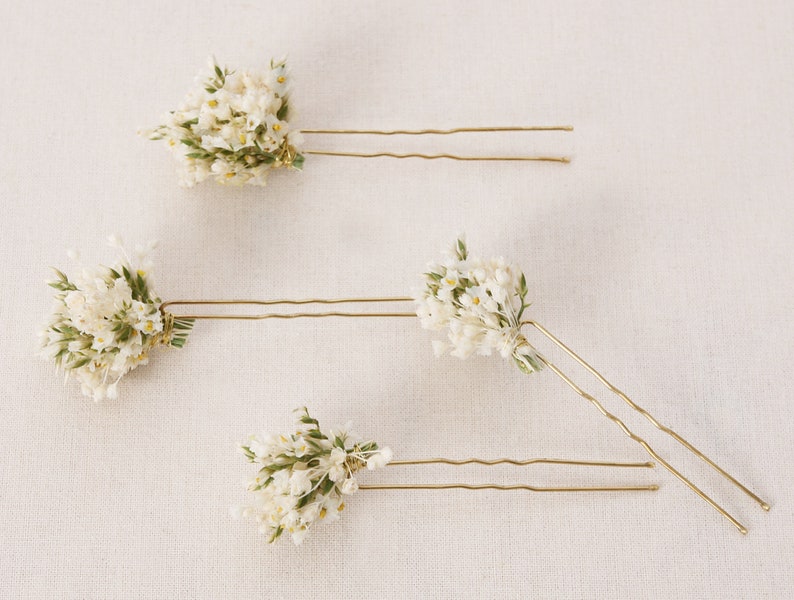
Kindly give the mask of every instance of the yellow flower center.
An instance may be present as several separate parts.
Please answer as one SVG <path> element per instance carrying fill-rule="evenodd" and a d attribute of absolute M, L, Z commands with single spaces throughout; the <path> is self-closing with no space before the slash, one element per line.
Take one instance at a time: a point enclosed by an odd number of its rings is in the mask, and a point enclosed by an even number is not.
<path fill-rule="evenodd" d="M 169 143 L 170 146 L 174 146 L 176 144 L 175 140 L 171 139 L 170 139 L 168 143 Z"/>
<path fill-rule="evenodd" d="M 455 280 L 447 278 L 446 280 L 445 280 L 448 285 L 454 285 L 456 283 Z"/>
<path fill-rule="evenodd" d="M 104 343 L 105 339 L 100 337 L 96 339 L 100 343 Z"/>
<path fill-rule="evenodd" d="M 241 133 L 239 136 L 240 143 L 245 143 L 246 139 L 245 135 Z"/>
<path fill-rule="evenodd" d="M 138 271 L 137 269 L 137 274 L 142 277 L 143 277 L 147 274 L 143 270 L 139 269 Z"/>
<path fill-rule="evenodd" d="M 273 130 L 276 131 L 280 131 L 281 129 L 281 125 L 277 123 L 278 124 L 273 125 Z"/>
<path fill-rule="evenodd" d="M 218 104 L 219 103 L 215 100 L 210 100 L 208 103 L 209 106 L 213 108 L 217 106 Z"/>
<path fill-rule="evenodd" d="M 322 508 L 319 514 L 320 518 L 323 519 L 324 519 L 327 513 L 327 512 L 326 508 Z"/>
<path fill-rule="evenodd" d="M 344 510 L 345 506 L 344 502 L 342 502 L 338 507 L 338 512 L 342 512 Z"/>
<path fill-rule="evenodd" d="M 279 76 L 277 79 L 278 83 L 284 83 L 286 79 L 284 76 Z"/>
<path fill-rule="evenodd" d="M 149 333 L 153 331 L 154 326 L 152 321 L 147 321 L 147 322 L 144 328 L 147 331 L 145 332 L 149 332 Z"/>
<path fill-rule="evenodd" d="M 473 300 L 473 304 L 478 305 L 480 304 L 480 300 L 479 297 L 474 297 Z"/>
<path fill-rule="evenodd" d="M 236 175 L 233 173 L 226 173 L 225 176 L 227 178 L 232 178 Z"/>

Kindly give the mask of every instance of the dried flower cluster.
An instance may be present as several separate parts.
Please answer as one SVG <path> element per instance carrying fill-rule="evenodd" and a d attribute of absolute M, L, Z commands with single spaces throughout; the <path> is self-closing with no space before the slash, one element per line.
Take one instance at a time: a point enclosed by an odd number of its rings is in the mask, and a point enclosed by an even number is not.
<path fill-rule="evenodd" d="M 150 139 L 165 141 L 180 165 L 180 185 L 190 187 L 212 176 L 218 183 L 240 185 L 245 184 L 265 186 L 268 171 L 284 166 L 302 169 L 304 158 L 295 148 L 301 144 L 300 132 L 290 129 L 288 121 L 290 80 L 285 60 L 271 62 L 268 72 L 232 71 L 222 68 L 211 58 L 210 63 L 212 74 L 190 91 L 180 106 L 165 117 L 165 123 L 148 133 Z"/>
<path fill-rule="evenodd" d="M 42 355 L 54 361 L 57 367 L 80 382 L 83 394 L 97 400 L 117 398 L 117 386 L 122 377 L 137 366 L 147 363 L 150 350 L 157 345 L 183 347 L 192 325 L 192 321 L 175 319 L 160 312 L 161 301 L 151 288 L 150 264 L 146 258 L 153 245 L 138 252 L 137 261 L 131 261 L 116 239 L 110 239 L 120 248 L 124 258 L 112 267 L 99 266 L 92 269 L 85 269 L 73 279 L 55 268 L 57 278 L 48 284 L 58 291 L 52 314 L 41 335 L 42 339 Z"/>
<path fill-rule="evenodd" d="M 418 315 L 424 328 L 432 330 L 447 330 L 447 341 L 434 340 L 434 349 L 439 355 L 449 350 L 451 355 L 464 359 L 473 354 L 490 355 L 495 349 L 505 358 L 512 357 L 522 371 L 529 373 L 542 369 L 543 364 L 520 331 L 520 319 L 528 305 L 526 301 L 527 289 L 526 278 L 520 269 L 501 258 L 485 260 L 469 256 L 464 240 L 459 238 L 440 263 L 431 263 L 423 277 L 425 285 L 416 299 Z"/>
<path fill-rule="evenodd" d="M 291 535 L 294 543 L 300 544 L 313 524 L 321 520 L 336 521 L 345 506 L 344 497 L 358 490 L 355 473 L 365 467 L 371 470 L 383 467 L 392 459 L 392 452 L 387 448 L 381 448 L 373 441 L 355 441 L 346 429 L 322 432 L 316 419 L 312 418 L 305 407 L 298 410 L 298 430 L 295 434 L 254 436 L 240 448 L 250 462 L 262 465 L 257 475 L 250 483 L 248 489 L 254 493 L 255 501 L 253 505 L 238 508 L 233 512 L 237 516 L 251 516 L 258 522 L 260 531 L 268 536 L 271 544 L 286 531 Z"/>

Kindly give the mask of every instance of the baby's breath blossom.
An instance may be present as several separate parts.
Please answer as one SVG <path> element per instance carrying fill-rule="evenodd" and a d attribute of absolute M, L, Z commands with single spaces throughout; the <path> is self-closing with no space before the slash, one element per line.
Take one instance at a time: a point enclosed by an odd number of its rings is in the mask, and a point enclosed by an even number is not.
<path fill-rule="evenodd" d="M 73 375 L 80 383 L 83 394 L 97 400 L 117 398 L 117 386 L 122 377 L 137 366 L 147 363 L 150 350 L 160 344 L 182 348 L 192 325 L 192 321 L 176 319 L 160 311 L 161 301 L 151 288 L 152 278 L 150 274 L 151 264 L 147 257 L 154 244 L 138 249 L 134 260 L 130 259 L 117 238 L 111 236 L 111 243 L 119 248 L 122 258 L 112 267 L 99 266 L 92 269 L 83 268 L 80 274 L 72 279 L 55 268 L 56 279 L 47 283 L 58 291 L 55 297 L 56 302 L 49 320 L 42 332 L 42 356 L 54 360 L 57 368 L 65 371 L 67 378 Z"/>
<path fill-rule="evenodd" d="M 316 419 L 304 407 L 297 410 L 298 418 L 297 432 L 293 434 L 252 436 L 240 449 L 250 462 L 262 465 L 257 476 L 250 481 L 248 488 L 254 495 L 254 504 L 231 509 L 233 516 L 251 516 L 258 522 L 260 531 L 269 536 L 269 542 L 273 542 L 285 532 L 290 533 L 295 544 L 300 544 L 314 523 L 321 520 L 336 521 L 345 506 L 344 497 L 358 491 L 358 484 L 355 474 L 364 467 L 369 469 L 382 468 L 393 458 L 389 448 L 381 448 L 373 441 L 356 441 L 347 429 L 322 432 Z"/>
<path fill-rule="evenodd" d="M 209 65 L 212 74 L 197 84 L 188 94 L 180 106 L 166 115 L 163 124 L 147 133 L 151 140 L 164 140 L 179 163 L 181 185 L 189 188 L 211 176 L 219 183 L 237 185 L 248 184 L 264 186 L 268 170 L 285 166 L 301 170 L 304 158 L 296 149 L 302 141 L 300 133 L 290 128 L 287 118 L 290 108 L 288 102 L 291 81 L 285 60 L 271 61 L 269 70 L 263 73 L 222 68 L 211 57 Z"/>
<path fill-rule="evenodd" d="M 432 347 L 438 356 L 449 350 L 451 355 L 464 359 L 473 354 L 490 355 L 495 349 L 505 358 L 512 357 L 521 370 L 528 373 L 542 369 L 543 364 L 520 331 L 520 320 L 526 305 L 527 286 L 524 274 L 514 265 L 508 264 L 502 257 L 485 261 L 469 255 L 464 241 L 461 237 L 440 263 L 431 263 L 423 277 L 425 285 L 416 298 L 418 315 L 424 328 L 438 331 L 447 329 L 447 341 L 435 340 Z"/>

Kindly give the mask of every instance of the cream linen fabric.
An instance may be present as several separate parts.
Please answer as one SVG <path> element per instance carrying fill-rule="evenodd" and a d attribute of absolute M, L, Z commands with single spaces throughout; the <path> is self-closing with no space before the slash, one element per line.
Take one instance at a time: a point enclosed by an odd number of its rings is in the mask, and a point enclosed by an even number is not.
<path fill-rule="evenodd" d="M 0 437 L 0 593 L 21 598 L 786 598 L 792 597 L 792 435 L 792 297 L 794 109 L 794 5 L 790 2 L 212 2 L 6 2 L 0 32 L 0 184 L 3 260 Z M 131 244 L 157 237 L 157 289 L 163 297 L 282 297 L 407 294 L 417 283 L 416 276 L 460 230 L 467 232 L 471 249 L 485 256 L 502 254 L 523 265 L 530 283 L 531 313 L 634 397 L 772 503 L 767 515 L 532 334 L 531 339 L 751 528 L 746 538 L 666 472 L 404 468 L 373 474 L 368 481 L 528 480 L 540 484 L 658 482 L 658 494 L 558 495 L 487 492 L 359 492 L 337 525 L 316 527 L 303 546 L 267 545 L 252 523 L 230 520 L 227 507 L 246 501 L 243 483 L 253 470 L 234 449 L 251 432 L 290 429 L 293 408 L 306 404 L 328 426 L 353 420 L 358 431 L 394 448 L 396 456 L 550 456 L 645 460 L 642 450 L 549 372 L 529 377 L 497 358 L 433 358 L 429 336 L 414 320 L 200 323 L 184 351 L 162 351 L 122 383 L 120 400 L 94 405 L 37 357 L 35 333 L 49 306 L 48 265 L 67 267 L 66 248 L 79 248 L 87 264 L 113 260 L 105 236 L 115 231 Z M 267 188 L 179 187 L 165 149 L 134 135 L 178 102 L 211 52 L 224 64 L 255 67 L 288 52 L 296 85 L 294 103 L 301 127 L 445 127 L 496 124 L 575 124 L 576 132 L 430 139 L 324 140 L 325 148 L 569 153 L 573 164 L 501 164 L 310 158 L 303 173 L 277 173 Z"/>

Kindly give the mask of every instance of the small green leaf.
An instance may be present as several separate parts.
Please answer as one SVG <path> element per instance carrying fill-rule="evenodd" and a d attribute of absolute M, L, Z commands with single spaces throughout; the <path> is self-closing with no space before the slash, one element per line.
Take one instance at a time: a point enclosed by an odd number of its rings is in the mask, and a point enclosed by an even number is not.
<path fill-rule="evenodd" d="M 71 363 L 68 363 L 66 366 L 67 369 L 77 369 L 86 365 L 92 360 L 86 357 Z"/>
<path fill-rule="evenodd" d="M 326 476 L 323 481 L 318 488 L 322 495 L 327 495 L 336 484 Z"/>
<path fill-rule="evenodd" d="M 284 531 L 284 527 L 280 525 L 279 526 L 274 532 L 269 539 L 269 543 L 272 543 L 276 541 L 283 532 Z"/>
<path fill-rule="evenodd" d="M 457 239 L 457 250 L 458 256 L 461 260 L 465 260 L 467 257 L 467 249 L 465 244 L 462 239 Z"/>

